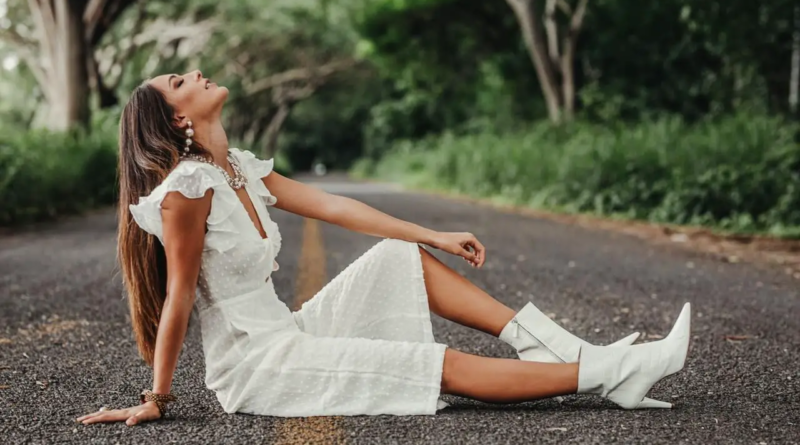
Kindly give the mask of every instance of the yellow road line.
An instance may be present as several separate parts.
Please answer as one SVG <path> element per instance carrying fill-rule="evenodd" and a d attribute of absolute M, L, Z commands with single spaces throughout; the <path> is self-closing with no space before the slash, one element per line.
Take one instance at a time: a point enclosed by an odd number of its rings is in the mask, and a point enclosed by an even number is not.
<path fill-rule="evenodd" d="M 293 310 L 299 309 L 302 304 L 310 299 L 325 285 L 326 279 L 326 262 L 325 251 L 321 232 L 318 220 L 305 218 L 303 229 L 301 255 L 299 260 L 295 291 L 294 306 Z"/>
<path fill-rule="evenodd" d="M 298 266 L 298 273 L 296 279 L 295 296 L 293 304 L 293 310 L 299 309 L 302 304 L 310 299 L 326 284 L 326 262 L 324 245 L 318 220 L 305 218 L 302 237 L 302 248 Z M 282 445 L 293 444 L 335 444 L 346 443 L 346 435 L 343 428 L 341 416 L 322 417 L 318 416 L 282 419 L 276 426 L 276 444 Z"/>

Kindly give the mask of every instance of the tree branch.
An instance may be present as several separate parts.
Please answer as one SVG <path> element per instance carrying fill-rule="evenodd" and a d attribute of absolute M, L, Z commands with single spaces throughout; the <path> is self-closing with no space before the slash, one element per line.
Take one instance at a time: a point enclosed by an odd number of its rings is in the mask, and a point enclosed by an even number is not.
<path fill-rule="evenodd" d="M 89 0 L 89 2 L 84 10 L 83 19 L 88 28 L 90 24 L 96 24 L 101 16 L 107 0 Z"/>
<path fill-rule="evenodd" d="M 90 0 L 84 11 L 83 18 L 86 29 L 86 36 L 87 40 L 92 46 L 97 44 L 126 9 L 133 4 L 138 3 L 143 7 L 143 2 L 140 0 Z"/>
<path fill-rule="evenodd" d="M 39 40 L 40 52 L 46 56 L 45 60 L 54 55 L 53 46 L 55 42 L 53 34 L 55 27 L 53 20 L 52 9 L 50 11 L 49 0 L 44 1 L 49 4 L 43 6 L 39 0 L 28 0 L 29 9 L 35 25 Z M 44 9 L 45 7 L 50 12 L 48 16 Z M 50 67 L 44 67 L 46 72 Z"/>
<path fill-rule="evenodd" d="M 570 20 L 569 28 L 564 38 L 563 46 L 564 50 L 561 62 L 562 80 L 562 92 L 566 116 L 569 120 L 573 116 L 574 110 L 575 93 L 574 76 L 574 60 L 576 52 L 578 38 L 583 22 L 587 7 L 588 0 L 580 0 Z"/>
<path fill-rule="evenodd" d="M 285 105 L 281 105 L 273 116 L 264 134 L 267 140 L 263 150 L 263 157 L 266 159 L 274 158 L 276 153 L 278 136 L 279 136 L 281 127 L 289 115 L 292 105 L 286 104 Z"/>
<path fill-rule="evenodd" d="M 268 77 L 244 86 L 248 94 L 253 94 L 276 87 L 280 85 L 295 81 L 308 81 L 314 78 L 318 77 L 322 78 L 327 77 L 335 73 L 355 66 L 358 62 L 354 59 L 346 59 L 332 62 L 318 67 L 306 68 L 297 68 L 288 70 Z"/>
<path fill-rule="evenodd" d="M 545 7 L 545 14 L 544 21 L 547 39 L 548 51 L 551 61 L 555 67 L 560 67 L 559 62 L 560 57 L 559 50 L 559 44 L 558 27 L 555 16 L 556 10 L 556 4 L 557 0 L 547 0 Z"/>
<path fill-rule="evenodd" d="M 579 3 L 574 13 L 571 18 L 570 25 L 570 31 L 575 34 L 575 39 L 577 39 L 577 35 L 580 31 L 582 27 L 583 20 L 585 16 L 587 8 L 588 0 L 579 0 Z"/>
<path fill-rule="evenodd" d="M 569 17 L 573 15 L 572 9 L 569 3 L 565 0 L 557 0 L 557 3 L 559 8 L 563 13 Z"/>
<path fill-rule="evenodd" d="M 556 78 L 556 69 L 548 56 L 547 47 L 536 11 L 534 0 L 506 0 L 516 15 L 530 57 L 536 71 L 542 91 L 546 101 L 549 116 L 552 122 L 561 123 L 561 114 L 562 102 Z"/>
<path fill-rule="evenodd" d="M 0 29 L 0 38 L 16 47 L 17 53 L 31 71 L 36 79 L 41 88 L 47 98 L 50 94 L 47 88 L 48 82 L 44 71 L 39 60 L 37 59 L 35 51 L 36 43 L 23 38 L 13 28 L 7 29 Z"/>
<path fill-rule="evenodd" d="M 12 28 L 5 29 L 0 27 L 0 40 L 3 40 L 9 43 L 18 48 L 25 49 L 29 49 L 35 47 L 36 43 L 27 39 L 23 37 L 16 31 Z"/>
<path fill-rule="evenodd" d="M 116 65 L 122 64 L 127 60 L 131 58 L 133 54 L 139 46 L 135 42 L 133 38 L 141 33 L 146 16 L 147 16 L 144 2 L 138 2 L 137 15 L 132 29 L 130 35 L 131 35 L 130 44 L 124 50 L 120 48 L 116 53 L 122 55 L 119 57 L 114 57 L 109 69 L 109 71 L 102 75 L 98 80 L 100 82 L 111 73 L 109 72 Z M 107 86 L 108 89 L 116 89 L 123 78 L 121 70 L 115 81 L 108 85 Z"/>
<path fill-rule="evenodd" d="M 184 39 L 190 37 L 194 37 L 210 31 L 217 25 L 217 21 L 213 19 L 208 19 L 198 22 L 189 22 L 185 20 L 179 22 L 162 20 L 157 20 L 144 29 L 141 33 L 132 37 L 135 45 L 140 46 L 152 42 L 170 43 L 176 40 Z"/>
<path fill-rule="evenodd" d="M 283 85 L 280 85 L 274 88 L 272 98 L 274 103 L 279 106 L 287 105 L 293 105 L 298 102 L 311 96 L 317 89 L 320 84 L 321 83 L 313 82 L 302 87 L 296 88 L 287 87 Z"/>

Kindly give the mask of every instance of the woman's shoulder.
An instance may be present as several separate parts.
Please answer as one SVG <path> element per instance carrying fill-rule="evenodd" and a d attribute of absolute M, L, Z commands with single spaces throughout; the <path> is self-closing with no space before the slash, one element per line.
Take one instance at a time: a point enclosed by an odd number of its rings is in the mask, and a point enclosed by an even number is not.
<path fill-rule="evenodd" d="M 129 209 L 136 223 L 145 230 L 160 237 L 161 231 L 161 204 L 170 192 L 177 192 L 189 198 L 202 198 L 209 189 L 214 189 L 221 185 L 227 185 L 224 177 L 210 165 L 202 162 L 186 159 L 180 161 L 167 175 L 149 194 L 139 197 L 138 202 L 129 205 Z"/>
<path fill-rule="evenodd" d="M 208 189 L 227 184 L 226 180 L 219 170 L 207 163 L 188 159 L 183 159 L 174 167 L 157 188 L 162 188 L 164 194 L 173 191 L 177 191 L 190 198 L 197 198 L 203 196 Z"/>

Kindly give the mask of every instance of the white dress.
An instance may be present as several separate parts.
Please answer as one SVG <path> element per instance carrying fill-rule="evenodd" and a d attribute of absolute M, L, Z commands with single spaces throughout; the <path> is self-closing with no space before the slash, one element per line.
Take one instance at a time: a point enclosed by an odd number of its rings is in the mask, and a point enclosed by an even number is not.
<path fill-rule="evenodd" d="M 210 164 L 183 159 L 154 190 L 129 208 L 138 226 L 163 242 L 160 204 L 168 192 L 177 191 L 190 198 L 201 198 L 210 187 L 214 190 L 205 239 L 195 305 L 199 315 L 206 370 L 205 384 L 214 391 L 224 411 L 276 416 L 363 415 L 431 415 L 448 404 L 439 399 L 444 353 L 447 346 L 434 340 L 418 244 L 395 239 L 383 239 L 344 270 L 294 313 L 278 297 L 269 276 L 279 268 L 275 258 L 282 244 L 277 224 L 269 218 L 267 207 L 277 203 L 261 179 L 272 171 L 273 161 L 258 159 L 251 152 L 230 148 L 248 178 L 246 188 L 268 237 L 263 240 L 243 205 L 220 171 Z"/>

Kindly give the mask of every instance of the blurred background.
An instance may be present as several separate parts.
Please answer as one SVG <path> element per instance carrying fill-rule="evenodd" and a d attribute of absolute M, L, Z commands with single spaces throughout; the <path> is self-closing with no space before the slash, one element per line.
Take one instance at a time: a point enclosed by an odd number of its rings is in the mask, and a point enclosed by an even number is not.
<path fill-rule="evenodd" d="M 704 225 L 725 231 L 800 236 L 800 4 L 795 0 L 663 0 L 656 2 L 624 0 L 218 0 L 0 0 L 0 226 L 11 226 L 114 204 L 116 197 L 117 130 L 120 111 L 132 89 L 150 76 L 195 69 L 231 91 L 223 119 L 232 145 L 254 151 L 260 157 L 275 158 L 278 172 L 349 170 L 351 174 L 565 212 L 585 212 L 661 222 Z"/>

